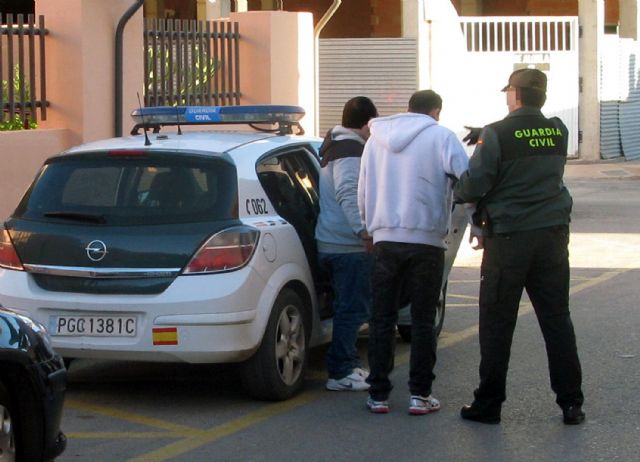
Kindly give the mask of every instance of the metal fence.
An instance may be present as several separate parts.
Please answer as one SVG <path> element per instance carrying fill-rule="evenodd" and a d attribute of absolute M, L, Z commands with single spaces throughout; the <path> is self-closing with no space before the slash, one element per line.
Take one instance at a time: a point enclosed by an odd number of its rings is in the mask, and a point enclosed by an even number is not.
<path fill-rule="evenodd" d="M 46 97 L 45 72 L 45 36 L 48 32 L 45 28 L 43 16 L 39 16 L 37 25 L 34 15 L 28 15 L 25 22 L 24 14 L 15 16 L 10 14 L 3 17 L 0 13 L 0 80 L 2 87 L 0 94 L 0 124 L 17 127 L 29 128 L 39 120 L 46 120 L 46 108 L 48 104 Z"/>
<path fill-rule="evenodd" d="M 226 21 L 208 21 L 149 19 L 145 22 L 144 34 L 145 40 L 145 106 L 182 105 L 238 105 L 240 97 L 239 54 L 239 36 L 238 23 Z"/>
<path fill-rule="evenodd" d="M 569 51 L 577 48 L 577 37 L 573 19 L 558 17 L 514 17 L 510 18 L 500 17 L 493 18 L 484 17 L 478 18 L 461 18 L 461 25 L 463 33 L 467 41 L 467 51 L 472 52 L 528 52 Z"/>

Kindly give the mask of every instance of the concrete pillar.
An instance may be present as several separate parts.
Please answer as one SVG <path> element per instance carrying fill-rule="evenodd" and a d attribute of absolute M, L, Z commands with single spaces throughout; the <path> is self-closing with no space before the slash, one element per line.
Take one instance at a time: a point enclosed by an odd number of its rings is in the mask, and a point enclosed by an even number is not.
<path fill-rule="evenodd" d="M 47 97 L 51 104 L 47 112 L 47 120 L 40 125 L 44 128 L 67 128 L 71 131 L 70 141 L 75 144 L 114 136 L 115 84 L 115 35 L 117 24 L 125 12 L 134 4 L 133 0 L 48 0 L 36 2 L 36 13 L 44 15 L 49 34 L 46 43 Z M 123 133 L 128 133 L 131 124 L 130 112 L 138 106 L 137 93 L 143 94 L 143 16 L 141 7 L 126 25 L 124 35 L 124 68 Z"/>
<path fill-rule="evenodd" d="M 622 38 L 630 38 L 634 40 L 638 40 L 638 33 L 640 18 L 638 6 L 638 0 L 619 0 L 619 36 Z"/>
<path fill-rule="evenodd" d="M 452 3 L 448 0 L 403 0 L 403 37 L 416 38 L 418 68 L 416 89 L 434 89 L 443 99 L 443 109 L 440 122 L 456 132 L 464 131 L 463 127 L 468 121 L 466 111 L 459 109 L 469 105 L 470 98 L 464 92 L 468 85 L 470 71 L 467 65 L 467 55 L 466 44 L 459 25 L 459 17 Z"/>
<path fill-rule="evenodd" d="M 230 13 L 230 20 L 239 22 L 240 40 L 240 74 L 241 104 L 278 104 L 297 105 L 305 108 L 306 114 L 301 123 L 306 133 L 313 134 L 315 129 L 314 52 L 313 17 L 311 13 L 305 13 L 278 11 L 252 11 L 240 13 Z"/>
<path fill-rule="evenodd" d="M 425 21 L 424 0 L 402 0 L 402 37 L 415 39 L 417 48 L 417 60 L 418 64 L 417 75 L 416 89 L 423 89 L 430 88 L 432 84 L 431 71 L 432 66 L 428 64 L 430 61 L 431 55 L 430 50 L 431 46 L 432 20 Z"/>
<path fill-rule="evenodd" d="M 580 92 L 579 99 L 579 156 L 581 160 L 591 161 L 600 160 L 600 56 L 604 30 L 604 0 L 579 0 L 579 19 L 581 34 L 579 46 L 580 50 L 579 55 Z"/>

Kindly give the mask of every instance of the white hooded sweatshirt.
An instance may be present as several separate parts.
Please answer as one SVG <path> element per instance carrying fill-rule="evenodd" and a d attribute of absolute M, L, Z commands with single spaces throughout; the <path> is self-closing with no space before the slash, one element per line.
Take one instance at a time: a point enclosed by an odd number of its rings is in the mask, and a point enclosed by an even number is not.
<path fill-rule="evenodd" d="M 468 157 L 462 145 L 452 131 L 439 125 L 435 119 L 427 115 L 412 113 L 403 113 L 391 116 L 372 119 L 369 124 L 371 135 L 364 148 L 358 186 L 358 205 L 361 217 L 369 234 L 373 236 L 374 243 L 384 241 L 426 244 L 447 249 L 445 241 L 451 219 L 453 178 L 457 179 L 468 168 Z"/>

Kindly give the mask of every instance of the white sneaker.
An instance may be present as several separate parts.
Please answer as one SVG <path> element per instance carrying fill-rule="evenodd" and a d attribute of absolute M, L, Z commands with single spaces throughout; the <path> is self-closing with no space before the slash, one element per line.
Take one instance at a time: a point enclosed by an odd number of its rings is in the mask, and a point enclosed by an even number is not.
<path fill-rule="evenodd" d="M 414 415 L 423 415 L 440 410 L 440 402 L 435 398 L 431 395 L 424 397 L 425 396 L 412 395 L 410 398 L 409 410 L 409 414 Z"/>
<path fill-rule="evenodd" d="M 359 375 L 361 377 L 363 381 L 367 379 L 369 375 L 370 374 L 368 370 L 358 367 L 357 367 L 353 369 L 352 373 L 355 374 Z"/>
<path fill-rule="evenodd" d="M 352 373 L 340 379 L 328 379 L 326 386 L 326 390 L 337 391 L 365 391 L 369 389 L 369 384 L 365 382 L 365 378 L 361 374 L 356 372 L 352 372 Z"/>
<path fill-rule="evenodd" d="M 370 395 L 367 400 L 366 405 L 370 412 L 377 414 L 385 414 L 389 412 L 389 405 L 387 400 L 379 401 L 374 400 Z"/>

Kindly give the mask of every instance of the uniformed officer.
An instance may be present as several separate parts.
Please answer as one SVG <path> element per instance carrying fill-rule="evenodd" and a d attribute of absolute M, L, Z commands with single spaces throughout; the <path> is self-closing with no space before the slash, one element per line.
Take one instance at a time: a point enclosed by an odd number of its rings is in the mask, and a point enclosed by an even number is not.
<path fill-rule="evenodd" d="M 455 186 L 456 201 L 477 203 L 476 220 L 483 230 L 482 236 L 472 236 L 477 242 L 476 248 L 484 248 L 482 263 L 479 301 L 480 385 L 475 391 L 473 404 L 462 408 L 461 415 L 464 419 L 487 423 L 499 423 L 502 403 L 506 400 L 506 379 L 512 339 L 522 292 L 526 289 L 538 319 L 545 341 L 552 388 L 557 397 L 556 402 L 561 407 L 565 424 L 581 424 L 584 420 L 581 368 L 569 308 L 569 262 L 568 258 L 569 226 L 572 198 L 563 183 L 564 166 L 566 162 L 568 130 L 559 118 L 546 118 L 541 111 L 546 99 L 547 78 L 544 73 L 535 69 L 520 69 L 511 74 L 508 85 L 504 87 L 509 113 L 504 119 L 483 128 L 466 172 Z"/>

